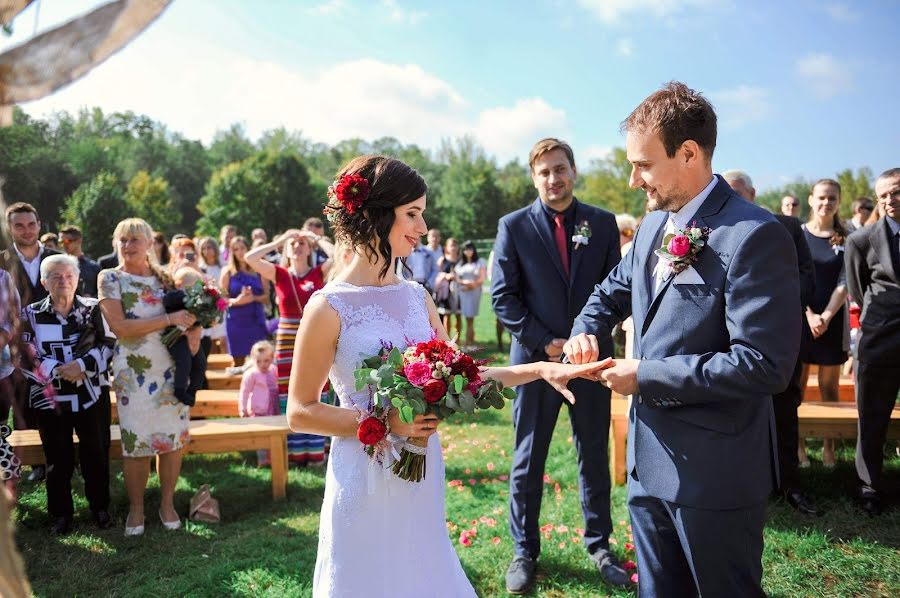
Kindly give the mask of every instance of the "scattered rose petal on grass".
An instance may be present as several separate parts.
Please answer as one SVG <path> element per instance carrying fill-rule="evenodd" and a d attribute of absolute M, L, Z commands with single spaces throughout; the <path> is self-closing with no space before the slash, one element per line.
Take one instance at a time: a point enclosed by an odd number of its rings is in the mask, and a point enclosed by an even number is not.
<path fill-rule="evenodd" d="M 493 537 L 492 539 L 492 543 L 495 545 L 499 545 L 501 541 L 502 540 L 498 537 Z"/>
<path fill-rule="evenodd" d="M 638 584 L 639 582 L 639 575 L 640 574 L 636 573 L 631 576 L 631 580 L 634 584 Z"/>
<path fill-rule="evenodd" d="M 476 480 L 470 478 L 468 481 L 469 485 L 473 485 L 473 487 L 476 483 Z"/>
<path fill-rule="evenodd" d="M 626 560 L 623 564 L 624 569 L 628 570 L 632 570 L 636 569 L 636 564 L 631 560 Z"/>
<path fill-rule="evenodd" d="M 470 468 L 466 468 L 464 471 L 464 474 L 467 475 L 471 474 L 471 470 Z"/>
<path fill-rule="evenodd" d="M 569 531 L 567 526 L 565 525 L 559 525 L 555 528 L 557 533 L 566 533 Z"/>
<path fill-rule="evenodd" d="M 504 474 L 504 475 L 497 476 L 500 481 L 508 481 L 509 477 L 510 476 Z"/>
<path fill-rule="evenodd" d="M 487 463 L 486 467 L 488 471 L 493 471 L 494 469 L 494 465 L 492 462 L 488 462 L 490 463 Z"/>
<path fill-rule="evenodd" d="M 619 525 L 624 526 L 627 524 L 625 520 L 620 520 L 618 523 Z"/>
<path fill-rule="evenodd" d="M 635 547 L 634 544 L 625 542 L 624 547 L 627 551 L 633 551 Z"/>
<path fill-rule="evenodd" d="M 551 531 L 555 528 L 551 522 L 540 527 L 540 531 L 543 532 L 547 532 Z"/>
<path fill-rule="evenodd" d="M 571 539 L 572 542 L 576 544 L 581 543 L 582 540 L 580 536 L 573 536 Z"/>
<path fill-rule="evenodd" d="M 448 487 L 455 487 L 460 486 L 464 483 L 460 480 L 450 480 L 452 481 L 448 482 Z"/>
<path fill-rule="evenodd" d="M 561 541 L 559 544 L 559 548 L 561 549 L 565 548 L 566 544 L 564 541 Z"/>
<path fill-rule="evenodd" d="M 561 487 L 559 483 L 556 483 L 554 487 L 554 490 L 556 494 L 562 493 L 561 492 Z"/>
<path fill-rule="evenodd" d="M 617 545 L 618 543 L 617 539 L 612 537 L 609 538 L 609 543 L 612 545 Z"/>
<path fill-rule="evenodd" d="M 462 545 L 466 547 L 470 547 L 472 543 L 471 540 L 465 530 L 460 534 L 459 539 L 459 543 Z"/>
<path fill-rule="evenodd" d="M 553 481 L 552 480 L 549 474 L 544 474 L 543 479 L 544 483 L 549 484 Z"/>
<path fill-rule="evenodd" d="M 581 535 L 579 536 L 584 536 L 585 534 L 585 530 L 581 528 L 576 528 L 575 531 L 575 533 Z"/>

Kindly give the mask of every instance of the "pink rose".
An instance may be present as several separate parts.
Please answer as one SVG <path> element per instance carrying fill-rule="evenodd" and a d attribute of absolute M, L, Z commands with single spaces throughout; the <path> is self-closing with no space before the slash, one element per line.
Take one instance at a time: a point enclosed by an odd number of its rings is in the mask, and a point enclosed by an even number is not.
<path fill-rule="evenodd" d="M 432 379 L 432 373 L 431 366 L 425 362 L 418 361 L 407 364 L 402 371 L 410 383 L 419 388 L 423 387 L 426 383 Z"/>
<path fill-rule="evenodd" d="M 223 312 L 225 311 L 228 305 L 228 303 L 225 299 L 220 297 L 216 302 L 216 306 L 218 311 Z"/>
<path fill-rule="evenodd" d="M 684 235 L 677 235 L 670 240 L 667 247 L 669 253 L 674 256 L 678 257 L 682 257 L 688 254 L 691 246 L 689 238 Z"/>

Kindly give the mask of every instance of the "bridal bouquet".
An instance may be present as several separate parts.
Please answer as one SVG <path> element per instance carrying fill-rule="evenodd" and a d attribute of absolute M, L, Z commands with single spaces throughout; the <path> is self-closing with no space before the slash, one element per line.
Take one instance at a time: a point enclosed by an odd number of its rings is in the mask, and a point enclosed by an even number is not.
<path fill-rule="evenodd" d="M 205 328 L 209 328 L 222 321 L 228 303 L 214 284 L 197 280 L 192 286 L 168 292 L 162 300 L 167 313 L 171 313 L 183 309 L 196 316 L 196 323 Z M 162 341 L 167 347 L 171 347 L 184 332 L 178 327 L 172 327 L 163 334 Z"/>
<path fill-rule="evenodd" d="M 515 392 L 496 381 L 481 379 L 480 368 L 484 363 L 475 360 L 449 343 L 438 339 L 409 346 L 405 351 L 385 345 L 378 354 L 363 361 L 363 366 L 354 372 L 357 392 L 369 386 L 373 396 L 369 411 L 362 414 L 357 434 L 370 458 L 381 462 L 386 452 L 391 450 L 388 442 L 387 413 L 393 407 L 403 423 L 412 423 L 415 416 L 421 414 L 433 414 L 443 419 L 458 412 L 473 413 L 478 409 L 503 408 L 506 400 L 515 398 Z M 391 470 L 400 478 L 415 482 L 422 481 L 426 472 L 426 454 L 427 438 L 410 438 L 406 442 Z"/>

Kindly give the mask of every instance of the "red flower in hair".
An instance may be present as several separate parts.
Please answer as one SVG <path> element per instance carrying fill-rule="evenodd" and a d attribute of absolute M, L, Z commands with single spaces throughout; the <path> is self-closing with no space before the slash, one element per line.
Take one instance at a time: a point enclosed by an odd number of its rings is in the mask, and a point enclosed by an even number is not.
<path fill-rule="evenodd" d="M 362 207 L 369 194 L 370 186 L 367 179 L 357 174 L 345 175 L 333 185 L 330 194 L 346 209 L 349 214 L 352 214 Z"/>

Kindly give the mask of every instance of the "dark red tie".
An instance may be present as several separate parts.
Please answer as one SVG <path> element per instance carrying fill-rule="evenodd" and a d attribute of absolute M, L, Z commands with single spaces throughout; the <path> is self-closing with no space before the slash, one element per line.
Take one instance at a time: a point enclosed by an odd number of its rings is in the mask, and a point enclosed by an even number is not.
<path fill-rule="evenodd" d="M 569 261 L 565 228 L 564 224 L 565 218 L 564 214 L 558 212 L 554 217 L 555 224 L 556 224 L 554 232 L 555 241 L 557 246 L 565 275 L 569 276 Z"/>

